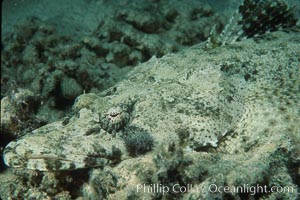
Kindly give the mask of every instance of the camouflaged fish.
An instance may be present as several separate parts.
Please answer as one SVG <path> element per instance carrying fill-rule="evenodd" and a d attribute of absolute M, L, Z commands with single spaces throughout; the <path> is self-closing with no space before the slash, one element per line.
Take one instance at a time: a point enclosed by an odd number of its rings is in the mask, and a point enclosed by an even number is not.
<path fill-rule="evenodd" d="M 57 171 L 68 170 L 97 167 L 119 162 L 121 157 L 121 152 L 126 150 L 125 149 L 123 141 L 101 129 L 98 122 L 99 116 L 90 110 L 82 109 L 79 113 L 79 118 L 71 118 L 68 124 L 64 125 L 61 121 L 52 123 L 42 127 L 23 137 L 16 141 L 11 142 L 5 147 L 3 156 L 5 164 L 15 168 L 25 168 L 42 171 Z"/>
<path fill-rule="evenodd" d="M 129 119 L 126 108 L 120 107 L 109 109 L 99 120 L 99 115 L 87 109 L 82 109 L 79 114 L 79 118 L 74 117 L 66 125 L 61 122 L 56 122 L 45 126 L 38 129 L 18 140 L 9 143 L 4 150 L 3 158 L 6 165 L 13 167 L 19 167 L 43 171 L 57 171 L 96 167 L 110 164 L 120 162 L 122 153 L 126 151 L 123 141 L 108 132 L 112 133 L 116 130 L 120 129 L 120 126 L 124 126 Z M 270 31 L 274 31 L 283 28 L 294 26 L 297 21 L 292 14 L 292 8 L 291 10 L 283 0 L 244 0 L 242 5 L 218 38 L 210 38 L 208 47 L 210 46 L 214 47 L 240 40 L 244 37 L 250 37 Z M 219 140 L 216 135 L 213 139 L 210 134 L 207 140 L 214 141 L 213 144 Z M 207 143 L 203 136 L 196 135 L 194 138 L 200 137 L 200 141 L 205 144 Z M 102 119 L 102 123 L 98 122 Z"/>

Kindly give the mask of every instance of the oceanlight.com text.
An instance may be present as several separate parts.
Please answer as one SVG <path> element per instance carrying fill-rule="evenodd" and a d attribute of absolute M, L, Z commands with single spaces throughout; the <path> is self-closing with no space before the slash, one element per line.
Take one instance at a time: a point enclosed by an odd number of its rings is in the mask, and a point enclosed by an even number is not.
<path fill-rule="evenodd" d="M 261 193 L 275 193 L 273 192 L 280 193 L 292 193 L 294 192 L 294 188 L 291 186 L 287 186 L 283 187 L 279 186 L 275 186 L 269 187 L 265 185 L 260 185 L 258 184 L 254 186 L 248 185 L 250 184 L 245 184 L 241 186 L 219 186 L 215 184 L 210 184 L 208 190 L 212 193 L 246 193 L 252 195 L 258 194 Z"/>

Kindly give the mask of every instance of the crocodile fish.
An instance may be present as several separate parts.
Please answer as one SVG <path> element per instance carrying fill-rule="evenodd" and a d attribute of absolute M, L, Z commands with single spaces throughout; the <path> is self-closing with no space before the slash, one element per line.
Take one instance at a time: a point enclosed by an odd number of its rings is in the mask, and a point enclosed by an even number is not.
<path fill-rule="evenodd" d="M 108 165 L 119 161 L 121 156 L 121 151 L 126 149 L 125 148 L 122 140 L 117 138 L 110 134 L 107 134 L 103 129 L 99 128 L 99 125 L 96 120 L 98 115 L 94 114 L 91 110 L 83 109 L 79 111 L 79 118 L 73 117 L 67 125 L 64 125 L 63 121 L 55 122 L 42 127 L 35 130 L 31 133 L 15 141 L 9 143 L 4 150 L 3 155 L 4 161 L 6 165 L 16 168 L 24 168 L 42 171 L 57 171 L 96 167 Z"/>
<path fill-rule="evenodd" d="M 8 144 L 4 150 L 3 158 L 6 165 L 17 168 L 17 167 L 43 171 L 57 171 L 96 167 L 103 166 L 120 162 L 122 155 L 126 154 L 126 148 L 122 139 L 113 134 L 108 133 L 120 128 L 130 119 L 124 109 L 113 109 L 109 110 L 105 117 L 99 118 L 99 114 L 85 108 L 80 110 L 79 117 L 75 116 L 71 118 L 69 122 L 65 123 L 61 121 L 50 124 L 37 129 L 21 138 Z M 234 38 L 246 37 L 250 37 L 270 31 L 274 31 L 281 27 L 289 27 L 296 24 L 289 7 L 281 0 L 270 1 L 254 0 L 245 0 L 238 10 L 241 15 L 234 16 L 229 25 L 224 30 L 220 37 L 221 43 L 230 43 L 232 34 L 236 33 Z M 187 117 L 192 117 L 190 127 L 197 127 L 199 120 L 194 120 L 197 116 L 201 115 L 205 116 L 199 119 L 206 119 L 207 124 L 215 124 L 215 132 L 211 133 L 212 128 L 204 128 L 200 125 L 201 135 L 196 130 L 194 136 L 190 134 L 190 141 L 197 141 L 192 145 L 199 149 L 208 143 L 217 145 L 219 138 L 225 135 L 228 131 L 227 121 L 224 122 L 224 128 L 220 129 L 221 123 L 218 117 L 214 117 L 216 113 L 224 113 L 223 118 L 228 120 L 234 117 L 227 114 L 233 109 L 226 110 L 226 105 L 222 107 L 218 105 L 220 102 L 212 98 L 216 102 L 210 101 L 201 106 L 198 102 L 197 106 L 202 113 L 198 112 L 196 117 L 185 115 Z M 203 81 L 203 85 L 208 85 L 214 89 L 210 90 L 217 93 L 216 88 L 223 89 L 217 81 L 219 80 L 219 73 L 215 73 L 218 75 L 204 76 L 198 82 Z M 190 73 L 187 73 L 186 78 L 179 81 L 184 84 L 188 84 Z M 203 90 L 196 91 L 191 95 L 204 94 Z M 184 98 L 181 92 L 177 98 Z M 163 84 L 152 84 L 158 87 Z M 216 83 L 216 87 L 212 87 L 212 83 Z M 175 102 L 171 97 L 168 101 Z M 144 80 L 139 83 L 143 84 L 147 81 Z M 102 127 L 99 121 L 103 119 Z M 212 95 L 208 89 L 207 94 Z M 163 77 L 168 75 L 159 74 Z M 194 74 L 198 80 L 199 76 Z M 230 101 L 235 102 L 232 97 Z M 188 97 L 183 100 L 190 100 Z M 204 124 L 203 120 L 199 125 Z M 218 132 L 225 132 L 223 135 Z M 229 95 L 225 96 L 228 100 Z M 281 20 L 275 20 L 276 17 Z M 146 106 L 141 104 L 140 107 Z M 158 93 L 156 89 L 154 93 Z M 152 104 L 145 104 L 149 106 Z"/>

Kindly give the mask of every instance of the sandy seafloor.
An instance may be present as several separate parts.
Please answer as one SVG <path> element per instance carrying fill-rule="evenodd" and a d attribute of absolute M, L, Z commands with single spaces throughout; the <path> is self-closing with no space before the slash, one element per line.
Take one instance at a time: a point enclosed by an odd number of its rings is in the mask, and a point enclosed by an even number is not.
<path fill-rule="evenodd" d="M 219 33 L 238 5 L 239 1 L 198 0 L 178 1 L 174 0 L 132 1 L 121 0 L 117 1 L 75 0 L 60 1 L 52 0 L 4 0 L 2 4 L 1 75 L 1 119 L 0 150 L 10 167 L 0 162 L 0 199 L 180 199 L 299 199 L 300 184 L 300 36 L 299 27 L 286 31 L 278 31 L 213 49 L 205 49 L 205 42 L 211 29 L 215 24 Z M 299 1 L 289 0 L 290 4 L 295 5 L 295 16 L 299 17 Z"/>

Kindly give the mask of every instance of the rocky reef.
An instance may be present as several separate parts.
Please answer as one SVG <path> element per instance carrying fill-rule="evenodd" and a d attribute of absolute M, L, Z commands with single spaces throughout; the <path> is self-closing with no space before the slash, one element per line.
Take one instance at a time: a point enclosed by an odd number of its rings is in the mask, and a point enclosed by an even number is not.
<path fill-rule="evenodd" d="M 102 21 L 93 33 L 79 41 L 55 33 L 53 29 L 44 25 L 39 19 L 33 18 L 26 22 L 26 27 L 20 28 L 21 34 L 9 37 L 3 51 L 3 90 L 1 102 L 1 136 L 8 143 L 3 150 L 3 160 L 8 167 L 0 173 L 0 195 L 2 199 L 75 199 L 79 200 L 122 199 L 196 199 L 259 199 L 263 200 L 284 199 L 299 199 L 300 181 L 300 94 L 300 33 L 297 25 L 292 29 L 264 34 L 213 48 L 207 48 L 206 41 L 186 48 L 208 38 L 213 25 L 203 32 L 174 31 L 192 28 L 198 19 L 219 20 L 209 8 L 196 3 L 172 5 L 172 1 L 156 1 L 143 6 L 143 14 L 138 12 L 141 5 L 134 1 L 121 1 L 119 5 L 113 5 L 114 15 L 106 21 Z M 42 117 L 44 111 L 54 113 L 52 119 Z M 154 15 L 150 12 L 156 5 L 162 9 Z M 12 75 L 12 68 L 17 69 L 18 77 Z M 122 2 L 131 4 L 126 10 Z M 20 89 L 21 84 L 28 89 Z M 9 76 L 16 77 L 15 82 Z M 12 84 L 17 89 L 11 90 Z M 21 78 L 26 75 L 32 78 Z"/>
<path fill-rule="evenodd" d="M 39 96 L 43 103 L 38 110 L 38 114 L 45 115 L 50 121 L 54 121 L 64 116 L 68 112 L 76 97 L 85 92 L 99 92 L 112 86 L 123 78 L 135 65 L 148 60 L 153 56 L 161 57 L 166 54 L 178 51 L 184 48 L 206 40 L 212 27 L 215 23 L 221 32 L 224 21 L 220 15 L 214 12 L 210 6 L 193 0 L 186 2 L 168 1 L 146 2 L 125 0 L 112 2 L 101 1 L 97 6 L 102 9 L 95 29 L 89 34 L 79 36 L 61 33 L 54 24 L 42 20 L 37 17 L 29 17 L 20 22 L 7 34 L 2 38 L 1 67 L 1 97 L 8 96 L 14 88 L 28 89 Z"/>

